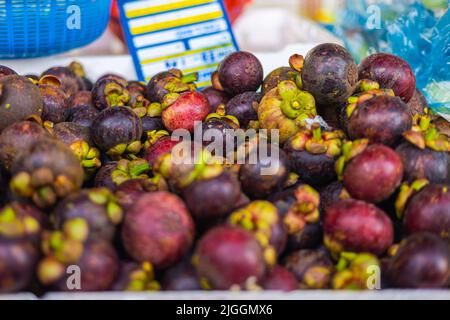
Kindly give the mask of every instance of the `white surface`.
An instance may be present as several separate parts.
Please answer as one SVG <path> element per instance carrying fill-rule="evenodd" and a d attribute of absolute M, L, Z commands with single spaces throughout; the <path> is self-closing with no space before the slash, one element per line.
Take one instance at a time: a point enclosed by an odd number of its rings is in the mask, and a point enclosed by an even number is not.
<path fill-rule="evenodd" d="M 45 299 L 82 299 L 86 300 L 99 299 L 112 300 L 116 299 L 127 300 L 225 300 L 450 300 L 450 290 L 391 290 L 369 291 L 343 291 L 321 290 L 306 290 L 286 293 L 273 291 L 255 292 L 220 292 L 216 291 L 204 292 L 165 292 L 143 293 L 125 293 L 121 292 L 105 293 L 52 293 L 42 297 Z"/>
<path fill-rule="evenodd" d="M 81 56 L 76 58 L 60 55 L 49 57 L 32 59 L 10 60 L 0 60 L 0 64 L 10 67 L 20 74 L 39 74 L 51 67 L 56 66 L 63 66 L 68 65 L 71 61 L 76 60 L 83 64 L 90 79 L 94 81 L 105 73 L 114 73 L 123 76 L 130 80 L 137 78 L 131 56 L 127 55 L 109 56 Z M 316 45 L 312 43 L 310 44 L 304 44 L 290 45 L 280 52 L 274 53 L 254 53 L 261 60 L 266 74 L 278 67 L 283 66 L 287 66 L 290 55 L 296 53 L 305 55 L 309 49 Z"/>

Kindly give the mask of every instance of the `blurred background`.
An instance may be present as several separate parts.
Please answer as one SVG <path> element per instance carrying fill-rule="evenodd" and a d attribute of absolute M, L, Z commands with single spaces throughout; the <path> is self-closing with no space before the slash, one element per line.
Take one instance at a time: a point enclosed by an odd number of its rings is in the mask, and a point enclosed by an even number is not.
<path fill-rule="evenodd" d="M 450 115 L 450 13 L 448 9 L 450 0 L 223 0 L 238 44 L 240 49 L 253 52 L 262 60 L 266 72 L 287 62 L 287 57 L 294 52 L 304 54 L 315 45 L 326 42 L 335 42 L 345 46 L 359 63 L 367 55 L 376 52 L 388 52 L 400 56 L 410 64 L 416 75 L 418 88 L 424 92 L 434 110 Z M 109 21 L 107 28 L 98 39 L 86 46 L 60 54 L 55 58 L 80 59 L 89 67 L 95 66 L 94 70 L 89 70 L 94 77 L 105 71 L 98 67 L 100 62 L 108 60 L 108 66 L 115 65 L 118 73 L 133 75 L 134 70 L 124 40 L 117 0 L 113 0 L 110 18 L 104 9 L 89 7 L 92 12 L 98 14 L 87 18 L 104 21 L 104 26 Z M 40 65 L 44 68 L 54 62 L 53 57 L 37 62 L 26 59 L 5 62 L 23 72 Z M 20 32 L 12 37 L 0 32 L 0 40 L 11 47 L 16 47 L 21 38 L 29 48 L 34 44 Z M 35 28 L 26 25 L 32 23 L 20 16 L 14 17 L 6 15 L 0 21 L 0 30 L 11 27 L 10 18 L 16 18 L 24 22 L 24 29 L 31 33 Z M 104 3 L 106 9 L 109 5 L 109 0 L 95 0 L 97 5 Z M 63 40 L 61 46 L 70 46 L 71 41 Z M 105 21 L 97 17 L 102 13 L 106 13 Z M 0 13 L 6 9 L 0 5 Z M 89 0 L 83 0 L 78 3 L 87 3 Z M 25 56 L 30 52 L 25 47 Z M 48 38 L 36 36 L 38 40 Z M 18 27 L 11 31 L 21 31 Z M 60 3 L 68 3 L 73 0 L 68 0 Z M 92 36 L 94 40 L 100 33 Z M 91 60 L 84 57 L 94 57 Z M 41 10 L 40 14 L 47 14 Z"/>

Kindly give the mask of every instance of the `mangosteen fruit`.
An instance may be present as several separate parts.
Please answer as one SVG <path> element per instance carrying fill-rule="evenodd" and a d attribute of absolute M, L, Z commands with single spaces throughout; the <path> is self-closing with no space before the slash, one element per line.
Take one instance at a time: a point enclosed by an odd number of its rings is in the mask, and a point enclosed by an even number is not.
<path fill-rule="evenodd" d="M 260 244 L 253 234 L 240 227 L 234 226 L 222 225 L 210 229 L 198 242 L 193 259 L 196 270 L 199 277 L 202 288 L 220 290 L 227 290 L 235 288 L 250 289 L 254 288 L 265 276 L 267 269 L 264 257 L 264 252 Z"/>
<path fill-rule="evenodd" d="M 12 162 L 11 170 L 12 178 L 10 182 L 10 187 L 13 192 L 18 195 L 25 198 L 30 198 L 39 208 L 46 208 L 51 206 L 56 203 L 59 198 L 62 198 L 80 189 L 83 181 L 83 171 L 80 162 L 71 149 L 66 146 L 61 142 L 51 139 L 41 139 L 28 146 L 19 153 Z"/>
<path fill-rule="evenodd" d="M 388 273 L 389 285 L 395 288 L 447 288 L 450 280 L 450 251 L 447 243 L 436 235 L 427 233 L 417 233 L 405 239 L 401 244 L 396 254 L 390 261 L 387 269 Z"/>
<path fill-rule="evenodd" d="M 43 101 L 39 89 L 28 78 L 17 75 L 8 75 L 0 78 L 0 131 L 17 121 L 25 120 L 27 118 L 32 115 L 41 116 L 43 109 Z"/>
<path fill-rule="evenodd" d="M 232 96 L 249 91 L 257 91 L 263 81 L 263 76 L 264 76 L 262 64 L 254 55 L 248 52 L 241 51 L 232 53 L 222 60 L 218 67 L 217 74 L 217 81 L 213 81 L 213 85 L 216 89 L 221 88 L 230 95 Z"/>
<path fill-rule="evenodd" d="M 235 96 L 227 103 L 225 108 L 226 114 L 233 116 L 237 118 L 242 128 L 248 128 L 251 121 L 252 122 L 258 121 L 258 117 L 257 112 L 259 104 L 263 96 L 260 92 L 245 92 Z"/>
<path fill-rule="evenodd" d="M 257 112 L 260 128 L 270 130 L 274 129 L 279 130 L 279 140 L 281 144 L 285 142 L 307 124 L 306 120 L 315 118 L 317 115 L 314 97 L 308 92 L 300 90 L 294 82 L 288 80 L 280 82 L 277 87 L 266 93 L 260 102 Z"/>
<path fill-rule="evenodd" d="M 407 62 L 397 56 L 386 53 L 376 53 L 365 58 L 360 64 L 358 68 L 359 78 L 362 79 L 369 79 L 378 82 L 382 88 L 392 89 L 397 97 L 398 95 L 407 104 L 413 96 L 416 88 L 416 80 L 413 71 Z"/>
<path fill-rule="evenodd" d="M 343 199 L 334 204 L 330 205 L 326 210 L 324 214 L 323 226 L 324 230 L 324 242 L 327 248 L 336 256 L 343 251 L 347 251 L 359 253 L 364 252 L 380 255 L 384 253 L 392 243 L 394 234 L 392 222 L 385 212 L 374 205 L 360 200 L 348 199 Z"/>
<path fill-rule="evenodd" d="M 109 156 L 114 159 L 120 158 L 124 153 L 137 154 L 141 149 L 142 124 L 140 118 L 130 109 L 126 107 L 113 107 L 104 110 L 94 119 L 91 132 L 93 140 L 97 146 Z"/>
<path fill-rule="evenodd" d="M 209 113 L 210 109 L 209 103 L 205 96 L 202 93 L 194 91 L 184 92 L 180 94 L 176 93 L 171 93 L 164 97 L 162 105 L 163 109 L 162 114 L 162 120 L 166 128 L 170 131 L 174 131 L 178 129 L 184 129 L 189 131 L 193 131 L 195 124 L 204 120 Z"/>
<path fill-rule="evenodd" d="M 143 194 L 136 202 L 133 206 L 129 208 L 125 216 L 122 229 L 122 241 L 127 252 L 134 260 L 142 262 L 147 261 L 151 262 L 156 268 L 165 268 L 179 261 L 185 255 L 192 245 L 194 238 L 194 224 L 191 216 L 182 200 L 174 194 L 162 191 L 158 192 Z"/>
<path fill-rule="evenodd" d="M 311 93 L 314 97 L 318 105 L 330 108 L 334 108 L 341 103 L 345 102 L 350 95 L 354 92 L 358 79 L 358 72 L 356 63 L 348 50 L 337 44 L 329 43 L 325 43 L 317 46 L 310 50 L 305 57 L 303 67 L 301 74 L 303 86 L 303 89 Z"/>

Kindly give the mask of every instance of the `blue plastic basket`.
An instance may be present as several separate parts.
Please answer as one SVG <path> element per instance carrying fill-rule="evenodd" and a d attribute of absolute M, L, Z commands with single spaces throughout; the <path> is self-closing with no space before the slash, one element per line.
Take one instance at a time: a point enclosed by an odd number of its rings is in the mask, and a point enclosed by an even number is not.
<path fill-rule="evenodd" d="M 106 28 L 109 19 L 111 0 L 22 0 L 0 0 L 0 58 L 29 58 L 49 55 L 63 52 L 86 45 L 98 38 Z"/>

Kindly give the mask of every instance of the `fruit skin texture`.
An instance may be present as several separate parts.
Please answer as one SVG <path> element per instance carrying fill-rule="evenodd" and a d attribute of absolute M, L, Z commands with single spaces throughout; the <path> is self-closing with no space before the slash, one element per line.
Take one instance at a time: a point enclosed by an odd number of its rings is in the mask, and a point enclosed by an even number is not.
<path fill-rule="evenodd" d="M 149 261 L 157 268 L 162 268 L 167 267 L 181 259 L 190 247 L 194 239 L 195 227 L 192 219 L 183 202 L 176 196 L 167 192 L 156 192 L 142 195 L 126 214 L 122 229 L 122 238 L 125 249 L 132 258 L 138 261 Z"/>
<path fill-rule="evenodd" d="M 95 237 L 100 237 L 106 240 L 112 240 L 116 230 L 116 224 L 121 221 L 115 221 L 109 215 L 113 213 L 108 212 L 108 204 L 118 206 L 114 201 L 108 201 L 106 197 L 110 196 L 110 194 L 100 189 L 92 189 L 90 190 L 86 190 L 70 195 L 60 202 L 58 204 L 52 213 L 53 221 L 57 228 L 61 228 L 67 220 L 78 218 L 83 218 L 89 225 L 91 235 Z M 101 196 L 105 196 L 105 203 L 96 203 L 94 196 L 99 193 Z M 119 220 L 122 214 L 122 211 L 120 207 L 116 207 L 116 212 L 118 210 Z"/>
<path fill-rule="evenodd" d="M 164 290 L 169 291 L 184 291 L 201 290 L 201 288 L 195 269 L 190 262 L 183 261 L 165 271 L 164 275 L 162 279 L 162 286 Z"/>
<path fill-rule="evenodd" d="M 12 75 L 16 75 L 17 73 L 15 71 L 10 68 L 6 66 L 0 65 L 0 78 L 1 78 L 5 76 Z"/>
<path fill-rule="evenodd" d="M 60 87 L 52 85 L 40 85 L 39 87 L 41 95 L 43 100 L 43 104 L 42 119 L 45 121 L 50 121 L 54 123 L 58 123 L 66 121 L 68 117 L 70 111 L 67 96 L 63 90 Z"/>
<path fill-rule="evenodd" d="M 333 263 L 327 255 L 318 250 L 299 250 L 292 253 L 285 258 L 284 263 L 284 267 L 294 275 L 300 284 L 300 288 L 317 289 L 324 289 L 329 287 L 334 269 Z"/>
<path fill-rule="evenodd" d="M 51 75 L 56 77 L 61 83 L 61 89 L 70 97 L 76 93 L 80 90 L 77 76 L 70 68 L 66 67 L 52 67 L 43 73 L 41 77 L 47 75 Z"/>
<path fill-rule="evenodd" d="M 302 73 L 303 89 L 311 93 L 315 98 L 318 105 L 325 106 L 335 106 L 346 101 L 349 96 L 353 93 L 358 79 L 358 75 L 357 66 L 350 53 L 344 48 L 336 44 L 326 43 L 317 46 L 309 51 L 305 58 Z"/>
<path fill-rule="evenodd" d="M 114 282 L 119 272 L 119 263 L 116 251 L 110 243 L 102 239 L 97 239 L 93 240 L 88 240 L 84 245 L 84 249 L 83 254 L 77 263 L 74 263 L 79 266 L 81 271 L 81 291 L 85 292 L 92 291 L 106 291 L 110 289 Z M 67 279 L 71 275 L 68 274 L 55 284 L 55 288 L 60 291 L 71 291 L 67 286 Z"/>
<path fill-rule="evenodd" d="M 406 231 L 410 234 L 420 232 L 430 232 L 438 235 L 445 239 L 450 238 L 450 185 L 437 185 L 433 184 L 425 187 L 417 193 L 408 201 L 404 215 L 404 224 Z"/>
<path fill-rule="evenodd" d="M 388 95 L 379 95 L 358 104 L 348 121 L 348 126 L 347 131 L 350 138 L 353 139 L 368 138 L 371 143 L 383 143 L 387 145 L 394 145 L 401 137 L 402 133 L 410 129 L 412 124 L 411 116 L 409 115 L 406 104 L 398 97 L 392 97 Z"/>
<path fill-rule="evenodd" d="M 116 188 L 115 193 L 118 202 L 122 208 L 126 210 L 134 204 L 141 195 L 148 192 L 163 191 L 167 191 L 168 187 L 164 179 L 160 176 L 156 176 L 150 179 L 131 179 L 126 181 L 122 183 Z"/>
<path fill-rule="evenodd" d="M 37 86 L 36 86 L 26 77 L 15 75 L 11 75 L 0 78 L 0 131 L 9 125 L 13 123 L 24 119 L 31 115 L 42 115 L 43 103 L 41 95 Z"/>
<path fill-rule="evenodd" d="M 225 170 L 219 176 L 205 180 L 201 179 L 193 182 L 187 187 L 183 189 L 182 194 L 187 206 L 192 214 L 196 219 L 207 219 L 211 218 L 216 219 L 224 216 L 235 208 L 235 206 L 241 195 L 240 185 L 235 176 Z"/>
<path fill-rule="evenodd" d="M 262 283 L 263 288 L 266 290 L 270 290 L 285 291 L 285 292 L 297 290 L 299 287 L 297 280 L 293 274 L 285 268 L 281 266 L 274 266 L 268 273 Z"/>
<path fill-rule="evenodd" d="M 344 195 L 344 189 L 343 185 L 341 181 L 334 181 L 323 188 L 320 192 L 320 204 L 321 212 L 323 212 L 331 205 L 339 201 Z"/>
<path fill-rule="evenodd" d="M 163 110 L 162 114 L 162 118 L 164 125 L 170 132 L 179 129 L 185 129 L 191 131 L 193 130 L 196 121 L 202 121 L 208 114 L 210 110 L 209 102 L 204 95 L 199 92 L 184 92 L 179 95 L 175 102 Z"/>
<path fill-rule="evenodd" d="M 31 242 L 26 239 L 17 240 L 13 239 L 0 239 L 0 261 L 2 262 L 0 265 L 0 293 L 11 293 L 20 291 L 26 289 L 32 279 L 38 256 L 38 252 Z"/>
<path fill-rule="evenodd" d="M 289 143 L 286 143 L 284 148 L 289 159 L 290 166 L 294 172 L 300 174 L 300 179 L 306 183 L 313 185 L 311 186 L 319 187 L 327 184 L 336 178 L 336 173 L 334 168 L 336 159 L 325 154 L 313 154 L 306 151 L 297 151 L 290 148 Z"/>
<path fill-rule="evenodd" d="M 211 86 L 209 86 L 201 90 L 201 92 L 207 99 L 209 103 L 210 107 L 210 113 L 214 113 L 219 105 L 225 105 L 229 102 L 230 98 L 228 94 L 226 92 L 218 90 Z"/>
<path fill-rule="evenodd" d="M 261 93 L 255 92 L 245 92 L 234 97 L 226 104 L 226 114 L 229 115 L 234 116 L 238 119 L 240 124 L 242 128 L 247 128 L 250 121 L 254 121 L 258 120 L 258 116 L 256 112 L 257 107 L 263 96 Z"/>
<path fill-rule="evenodd" d="M 101 112 L 95 119 L 92 125 L 92 135 L 95 143 L 102 151 L 107 151 L 120 144 L 127 144 L 141 139 L 142 131 L 142 124 L 140 119 L 131 109 L 124 107 L 111 107 L 113 108 L 108 108 Z"/>
<path fill-rule="evenodd" d="M 276 150 L 275 155 L 278 151 L 278 157 L 265 157 L 257 156 L 257 163 L 252 164 L 247 161 L 240 167 L 239 174 L 239 179 L 241 183 L 243 191 L 252 198 L 260 199 L 268 196 L 272 193 L 281 190 L 288 177 L 289 169 L 288 161 L 284 152 L 274 145 L 268 145 L 267 150 Z M 270 174 L 264 175 L 261 170 L 264 168 L 268 169 L 272 168 L 275 170 Z"/>
<path fill-rule="evenodd" d="M 388 281 L 391 286 L 397 288 L 447 288 L 450 280 L 450 251 L 447 243 L 435 235 L 427 233 L 417 233 L 407 238 L 401 245 L 397 253 L 391 260 L 388 265 L 387 271 L 388 275 Z"/>
<path fill-rule="evenodd" d="M 171 152 L 172 148 L 180 142 L 181 141 L 172 140 L 171 136 L 164 136 L 159 139 L 148 148 L 146 150 L 145 148 L 144 157 L 150 164 L 150 165 L 154 166 L 158 158 L 162 155 Z"/>
<path fill-rule="evenodd" d="M 331 252 L 336 255 L 343 251 L 357 252 L 369 252 L 378 255 L 383 254 L 393 242 L 393 227 L 392 222 L 388 216 L 383 211 L 372 204 L 363 201 L 351 199 L 344 199 L 328 207 L 325 212 L 323 225 L 324 229 L 324 243 Z"/>
<path fill-rule="evenodd" d="M 360 64 L 358 70 L 360 79 L 368 79 L 373 80 L 379 83 L 381 88 L 393 89 L 395 95 L 400 97 L 405 102 L 409 102 L 413 96 L 416 88 L 416 80 L 413 71 L 406 61 L 405 61 L 399 57 L 385 53 L 376 53 L 365 58 Z"/>
<path fill-rule="evenodd" d="M 274 70 L 267 75 L 264 80 L 262 89 L 264 95 L 265 94 L 267 93 L 271 90 L 276 87 L 281 82 L 287 80 L 293 81 L 295 82 L 296 81 L 296 77 L 300 77 L 300 72 L 299 72 L 295 70 L 290 67 L 281 67 Z"/>
<path fill-rule="evenodd" d="M 69 148 L 62 143 L 53 139 L 42 139 L 22 150 L 13 161 L 11 172 L 13 177 L 11 183 L 12 190 L 19 195 L 32 198 L 36 205 L 42 208 L 48 207 L 56 203 L 57 197 L 61 198 L 79 189 L 83 182 L 84 173 L 79 161 L 70 148 Z M 20 178 L 20 175 L 26 175 L 28 178 L 26 183 L 14 184 L 14 178 Z M 33 178 L 37 173 L 44 171 L 46 175 Z"/>
<path fill-rule="evenodd" d="M 409 182 L 420 179 L 426 179 L 433 183 L 450 183 L 450 153 L 446 152 L 441 152 L 435 151 L 429 148 L 421 149 L 408 142 L 404 142 L 395 149 L 402 161 L 404 166 L 404 179 Z"/>
<path fill-rule="evenodd" d="M 408 109 L 407 107 L 409 113 L 411 117 L 417 114 L 422 115 L 426 114 L 425 110 L 427 110 L 428 106 L 426 99 L 420 90 L 416 88 L 414 94 L 407 104 Z"/>
<path fill-rule="evenodd" d="M 50 136 L 46 130 L 40 125 L 32 121 L 19 121 L 21 122 L 16 122 L 5 128 L 0 135 L 0 162 L 4 168 L 8 171 L 11 169 L 11 165 L 14 158 L 21 150 L 43 138 L 49 138 Z"/>
<path fill-rule="evenodd" d="M 345 168 L 343 178 L 343 183 L 346 189 L 354 198 L 370 202 L 377 203 L 387 199 L 395 191 L 402 181 L 403 173 L 403 164 L 400 158 L 393 150 L 386 146 L 378 144 L 374 144 L 369 146 L 363 151 L 349 162 Z"/>
<path fill-rule="evenodd" d="M 261 85 L 263 81 L 263 68 L 261 62 L 251 53 L 242 51 L 233 53 L 226 57 L 220 64 L 218 68 L 218 75 L 220 83 L 226 92 L 232 96 L 249 91 L 256 91 Z"/>
<path fill-rule="evenodd" d="M 112 179 L 112 175 L 111 177 L 112 172 L 116 169 L 117 165 L 117 162 L 109 162 L 105 164 L 104 164 L 97 173 L 94 180 L 94 186 L 97 187 L 105 187 L 112 191 L 116 191 L 117 185 Z"/>
<path fill-rule="evenodd" d="M 92 106 L 76 106 L 78 107 L 71 108 L 69 113 L 68 120 L 68 121 L 76 123 L 89 128 L 91 127 L 94 120 L 100 112 Z"/>
<path fill-rule="evenodd" d="M 140 140 L 144 141 L 148 137 L 147 133 L 155 130 L 157 131 L 161 130 L 165 130 L 164 125 L 161 118 L 159 117 L 155 117 L 145 116 L 141 118 L 141 119 L 143 131 L 142 139 Z"/>
<path fill-rule="evenodd" d="M 262 247 L 253 235 L 240 227 L 222 225 L 209 230 L 199 241 L 197 245 L 194 257 L 196 270 L 201 280 L 205 280 L 212 289 L 221 290 L 227 290 L 236 285 L 245 288 L 247 282 L 253 279 L 257 282 L 262 280 L 266 271 L 266 266 L 264 260 Z"/>

